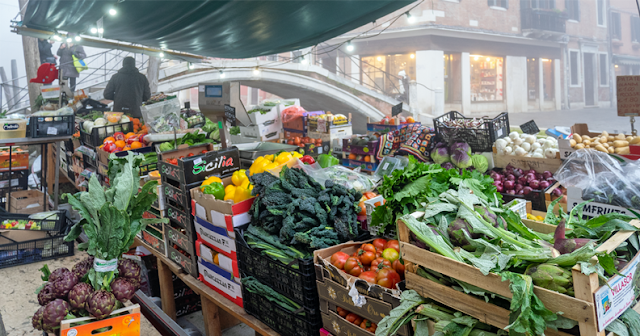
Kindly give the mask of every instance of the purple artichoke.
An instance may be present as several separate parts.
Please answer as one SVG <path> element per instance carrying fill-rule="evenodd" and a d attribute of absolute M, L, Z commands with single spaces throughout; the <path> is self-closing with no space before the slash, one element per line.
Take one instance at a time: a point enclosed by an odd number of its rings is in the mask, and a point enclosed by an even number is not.
<path fill-rule="evenodd" d="M 68 299 L 70 306 L 74 309 L 78 310 L 86 308 L 86 302 L 93 293 L 94 291 L 93 287 L 87 283 L 77 283 L 71 290 L 68 295 Z"/>
<path fill-rule="evenodd" d="M 55 289 L 53 283 L 50 282 L 45 285 L 37 295 L 39 304 L 42 306 L 45 306 L 50 302 L 56 299 L 57 297 Z"/>
<path fill-rule="evenodd" d="M 55 270 L 49 275 L 48 281 L 52 283 L 58 280 L 63 275 L 71 272 L 69 269 L 65 268 L 59 268 Z"/>
<path fill-rule="evenodd" d="M 45 324 L 48 326 L 59 326 L 60 323 L 70 311 L 70 305 L 65 301 L 61 299 L 56 299 L 46 305 L 43 314 L 43 330 Z"/>
<path fill-rule="evenodd" d="M 449 236 L 452 243 L 456 246 L 464 247 L 465 246 L 470 245 L 470 243 L 467 239 L 465 233 L 469 235 L 473 239 L 480 238 L 481 235 L 472 232 L 472 228 L 470 224 L 464 219 L 460 218 L 456 218 L 454 221 L 449 224 L 448 231 Z"/>
<path fill-rule="evenodd" d="M 136 292 L 139 288 L 140 289 L 141 282 L 140 278 L 126 278 L 126 280 L 134 286 Z"/>
<path fill-rule="evenodd" d="M 43 322 L 43 316 L 45 307 L 43 306 L 36 311 L 32 318 L 32 325 L 34 329 L 39 330 L 43 330 L 42 326 Z"/>
<path fill-rule="evenodd" d="M 98 319 L 102 319 L 108 317 L 115 308 L 117 302 L 115 296 L 111 293 L 107 291 L 103 290 L 99 290 L 94 292 L 86 302 L 86 310 L 92 315 Z"/>
<path fill-rule="evenodd" d="M 119 277 L 114 280 L 111 284 L 111 289 L 116 299 L 122 302 L 126 302 L 132 298 L 137 288 L 126 278 Z"/>
<path fill-rule="evenodd" d="M 118 261 L 118 274 L 121 277 L 139 279 L 141 274 L 141 269 L 139 265 L 135 261 L 128 259 L 122 259 Z"/>
<path fill-rule="evenodd" d="M 72 272 L 76 275 L 79 280 L 83 278 L 86 273 L 90 270 L 93 265 L 93 257 L 89 257 L 76 264 L 72 269 Z"/>
<path fill-rule="evenodd" d="M 78 280 L 74 273 L 68 272 L 61 276 L 53 283 L 57 298 L 66 298 L 73 287 L 77 284 Z"/>

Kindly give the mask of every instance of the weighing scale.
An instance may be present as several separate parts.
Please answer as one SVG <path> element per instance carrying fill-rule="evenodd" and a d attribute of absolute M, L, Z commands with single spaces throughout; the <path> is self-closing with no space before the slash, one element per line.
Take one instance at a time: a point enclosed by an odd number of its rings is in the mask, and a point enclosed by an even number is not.
<path fill-rule="evenodd" d="M 217 123 L 220 131 L 221 142 L 224 148 L 231 146 L 230 139 L 229 127 L 238 125 L 243 126 L 249 126 L 251 121 L 245 107 L 240 99 L 240 83 L 236 82 L 208 82 L 198 84 L 198 99 L 200 112 L 212 121 Z"/>

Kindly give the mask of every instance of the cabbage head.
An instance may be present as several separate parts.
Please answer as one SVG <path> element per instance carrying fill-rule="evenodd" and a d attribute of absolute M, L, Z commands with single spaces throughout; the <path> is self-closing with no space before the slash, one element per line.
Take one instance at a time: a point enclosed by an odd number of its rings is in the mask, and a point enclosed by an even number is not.
<path fill-rule="evenodd" d="M 488 161 L 486 157 L 482 155 L 476 154 L 471 157 L 472 166 L 481 173 L 485 173 L 488 169 L 488 165 L 489 165 Z"/>

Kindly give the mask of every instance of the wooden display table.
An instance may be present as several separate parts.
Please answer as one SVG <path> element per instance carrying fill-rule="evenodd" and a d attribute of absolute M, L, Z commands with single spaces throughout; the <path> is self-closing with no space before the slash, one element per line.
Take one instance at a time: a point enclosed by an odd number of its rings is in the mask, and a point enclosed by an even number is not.
<path fill-rule="evenodd" d="M 159 281 L 162 304 L 162 310 L 170 317 L 175 320 L 176 318 L 176 312 L 172 277 L 172 273 L 178 277 L 189 287 L 201 296 L 202 310 L 205 327 L 205 334 L 208 336 L 218 336 L 222 334 L 222 330 L 235 325 L 241 322 L 255 330 L 255 335 L 280 335 L 254 317 L 246 313 L 243 308 L 230 301 L 194 277 L 186 273 L 176 264 L 165 256 L 160 254 L 136 237 L 134 246 L 135 245 L 144 247 L 157 257 Z"/>

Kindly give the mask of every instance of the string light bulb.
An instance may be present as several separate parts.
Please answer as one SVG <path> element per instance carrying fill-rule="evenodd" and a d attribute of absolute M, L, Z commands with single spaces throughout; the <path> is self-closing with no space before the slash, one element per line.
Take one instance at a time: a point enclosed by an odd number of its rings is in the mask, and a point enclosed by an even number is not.
<path fill-rule="evenodd" d="M 111 10 L 110 8 L 108 12 L 111 16 L 115 16 L 117 13 L 117 12 L 115 8 L 111 8 Z"/>
<path fill-rule="evenodd" d="M 301 61 L 300 60 L 301 64 L 306 65 L 308 62 L 306 58 L 304 57 L 306 56 L 302 56 Z"/>
<path fill-rule="evenodd" d="M 67 43 L 69 43 L 73 41 L 72 38 L 68 37 L 66 40 Z"/>
<path fill-rule="evenodd" d="M 351 42 L 352 41 L 348 41 L 346 46 L 346 50 L 350 52 L 352 52 L 355 48 Z"/>
<path fill-rule="evenodd" d="M 59 35 L 55 34 L 54 36 L 53 34 L 53 39 L 57 41 L 61 41 L 61 37 Z"/>
<path fill-rule="evenodd" d="M 104 29 L 102 28 L 98 28 L 98 31 L 101 35 L 104 31 Z"/>
<path fill-rule="evenodd" d="M 160 52 L 159 55 L 160 58 L 163 58 L 165 56 L 163 52 Z"/>
<path fill-rule="evenodd" d="M 192 70 L 193 68 L 194 70 L 195 66 L 193 63 L 189 62 L 188 64 L 188 68 Z"/>
<path fill-rule="evenodd" d="M 77 40 L 77 42 L 81 41 L 81 37 L 78 35 L 77 34 L 74 38 L 76 42 Z"/>
<path fill-rule="evenodd" d="M 414 16 L 412 16 L 408 11 L 406 14 L 407 18 L 407 22 L 411 24 L 414 23 L 415 23 L 416 19 Z"/>
<path fill-rule="evenodd" d="M 94 27 L 93 26 L 90 30 L 90 31 L 92 34 L 96 34 L 98 33 L 98 29 Z"/>
<path fill-rule="evenodd" d="M 253 71 L 253 74 L 256 75 L 260 75 L 260 71 L 259 67 L 256 66 Z"/>
<path fill-rule="evenodd" d="M 219 76 L 221 78 L 225 78 L 226 76 L 226 74 L 221 70 L 220 69 Z"/>

